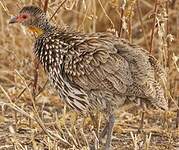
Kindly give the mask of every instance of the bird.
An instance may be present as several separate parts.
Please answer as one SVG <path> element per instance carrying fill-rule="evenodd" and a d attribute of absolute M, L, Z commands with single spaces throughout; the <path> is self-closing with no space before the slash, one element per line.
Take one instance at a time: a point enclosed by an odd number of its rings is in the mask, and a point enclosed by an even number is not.
<path fill-rule="evenodd" d="M 23 25 L 29 29 L 37 35 L 34 42 L 33 53 L 42 65 L 53 86 L 58 93 L 61 100 L 62 100 L 75 111 L 82 113 L 90 113 L 97 110 L 108 115 L 108 120 L 106 123 L 107 130 L 105 130 L 106 137 L 105 150 L 111 149 L 112 134 L 115 121 L 114 111 L 120 107 L 122 107 L 127 100 L 132 101 L 135 99 L 141 99 L 145 102 L 149 102 L 152 105 L 164 110 L 168 109 L 167 101 L 164 90 L 159 78 L 163 79 L 166 78 L 165 71 L 156 58 L 143 48 L 137 45 L 131 43 L 124 39 L 107 32 L 84 33 L 71 29 L 70 27 L 62 26 L 59 27 L 50 23 L 49 19 L 42 9 L 34 5 L 29 5 L 23 7 L 18 14 L 11 18 L 9 22 L 11 24 L 18 23 Z"/>

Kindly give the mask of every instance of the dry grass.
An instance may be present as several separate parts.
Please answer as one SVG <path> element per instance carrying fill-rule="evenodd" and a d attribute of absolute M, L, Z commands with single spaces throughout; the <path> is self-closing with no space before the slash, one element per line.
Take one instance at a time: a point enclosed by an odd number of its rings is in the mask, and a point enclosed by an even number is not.
<path fill-rule="evenodd" d="M 136 150 L 140 149 L 149 150 L 175 150 L 179 149 L 179 133 L 176 120 L 177 112 L 177 104 L 179 100 L 179 10 L 179 2 L 176 0 L 128 0 L 126 4 L 121 0 L 66 0 L 65 4 L 51 20 L 56 24 L 65 24 L 73 26 L 74 28 L 83 32 L 110 31 L 117 35 L 128 39 L 132 42 L 139 44 L 147 49 L 157 57 L 164 67 L 167 74 L 167 78 L 166 93 L 169 100 L 170 108 L 168 112 L 163 112 L 149 108 L 145 114 L 144 127 L 143 132 L 138 132 L 138 128 L 140 124 L 141 112 L 142 109 L 134 104 L 128 104 L 116 111 L 117 115 L 112 144 L 115 150 Z M 97 142 L 92 122 L 88 116 L 86 118 L 79 116 L 69 109 L 59 100 L 58 96 L 48 83 L 43 89 L 43 86 L 47 79 L 41 67 L 40 66 L 37 87 L 34 91 L 33 89 L 34 69 L 34 58 L 32 52 L 32 44 L 35 37 L 22 27 L 17 25 L 13 26 L 8 25 L 8 21 L 10 17 L 18 12 L 19 8 L 26 4 L 34 3 L 41 5 L 41 0 L 1 0 L 0 5 L 0 99 L 0 150 L 9 150 L 13 149 L 18 150 L 42 150 L 47 149 L 51 150 L 62 149 L 73 149 L 86 150 L 93 141 Z M 48 11 L 48 15 L 51 16 L 60 4 L 61 0 L 49 0 Z M 101 127 L 103 126 L 102 115 L 99 115 L 99 122 Z"/>

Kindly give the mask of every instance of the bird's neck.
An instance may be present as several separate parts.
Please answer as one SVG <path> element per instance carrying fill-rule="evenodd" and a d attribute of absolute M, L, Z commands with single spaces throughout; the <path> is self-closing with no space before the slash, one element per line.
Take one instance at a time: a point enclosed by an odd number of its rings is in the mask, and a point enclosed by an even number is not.
<path fill-rule="evenodd" d="M 52 32 L 50 31 L 54 30 L 55 27 L 52 25 L 48 23 L 44 24 L 41 26 L 37 27 L 33 26 L 30 26 L 28 29 L 32 32 L 36 34 L 38 36 L 39 36 L 47 32 Z"/>
<path fill-rule="evenodd" d="M 50 23 L 46 23 L 42 28 L 43 31 L 46 32 L 50 32 L 54 30 L 55 26 L 51 25 Z"/>

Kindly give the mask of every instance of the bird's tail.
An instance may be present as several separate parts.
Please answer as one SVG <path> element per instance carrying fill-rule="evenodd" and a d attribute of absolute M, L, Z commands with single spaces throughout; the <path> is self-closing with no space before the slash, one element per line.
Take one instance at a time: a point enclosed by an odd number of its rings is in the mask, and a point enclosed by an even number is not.
<path fill-rule="evenodd" d="M 154 105 L 155 105 L 160 108 L 166 110 L 168 109 L 168 103 L 164 95 L 165 95 L 164 93 L 164 89 L 162 87 L 159 83 L 158 81 L 154 81 L 153 84 L 153 86 L 156 92 L 156 100 L 153 100 Z M 158 77 L 162 80 L 164 88 L 166 89 L 167 77 L 165 72 L 163 68 L 160 64 L 156 58 L 150 55 L 149 58 L 149 62 L 150 60 L 151 65 L 154 69 L 154 70 Z"/>
<path fill-rule="evenodd" d="M 163 88 L 161 86 L 156 80 L 153 84 L 153 86 L 156 92 L 156 98 L 151 101 L 153 105 L 158 107 L 162 109 L 163 110 L 168 110 L 168 103 L 165 97 Z"/>
<path fill-rule="evenodd" d="M 162 81 L 166 83 L 167 81 L 166 74 L 163 67 L 162 67 L 156 58 L 151 55 L 150 54 L 149 59 L 151 65 L 154 69 L 156 73 L 159 77 L 161 80 L 162 78 Z"/>

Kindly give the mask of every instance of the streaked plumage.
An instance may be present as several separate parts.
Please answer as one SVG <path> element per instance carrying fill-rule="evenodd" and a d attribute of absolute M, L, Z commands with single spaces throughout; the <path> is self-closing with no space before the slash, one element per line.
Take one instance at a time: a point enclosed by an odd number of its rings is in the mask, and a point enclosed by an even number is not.
<path fill-rule="evenodd" d="M 80 112 L 86 112 L 98 109 L 105 112 L 112 113 L 114 108 L 115 109 L 122 105 L 126 99 L 139 98 L 150 101 L 154 105 L 167 110 L 167 102 L 165 98 L 163 89 L 155 76 L 158 76 L 164 78 L 164 72 L 158 61 L 145 50 L 123 39 L 120 39 L 109 33 L 96 33 L 86 34 L 73 31 L 66 28 L 58 28 L 50 24 L 46 18 L 45 14 L 38 7 L 32 6 L 27 6 L 22 9 L 20 13 L 30 13 L 34 18 L 25 22 L 22 22 L 25 26 L 39 28 L 44 31 L 36 39 L 34 50 L 35 54 L 40 61 L 48 75 L 51 82 L 60 95 L 61 99 L 65 101 L 67 105 Z"/>
<path fill-rule="evenodd" d="M 48 74 L 50 79 L 64 101 L 73 108 L 79 111 L 86 111 L 91 108 L 95 109 L 100 108 L 105 111 L 107 105 L 110 104 L 117 107 L 120 102 L 126 98 L 135 96 L 136 97 L 148 99 L 150 101 L 155 105 L 165 109 L 167 106 L 163 90 L 158 82 L 155 78 L 155 71 L 159 72 L 158 68 L 160 67 L 155 58 L 151 56 L 148 52 L 137 46 L 129 43 L 123 39 L 119 39 L 110 34 L 104 33 L 85 34 L 69 31 L 66 29 L 62 29 L 52 28 L 50 32 L 47 32 L 37 38 L 35 46 L 35 53 L 43 65 Z"/>

